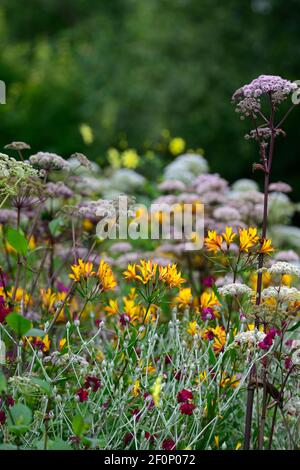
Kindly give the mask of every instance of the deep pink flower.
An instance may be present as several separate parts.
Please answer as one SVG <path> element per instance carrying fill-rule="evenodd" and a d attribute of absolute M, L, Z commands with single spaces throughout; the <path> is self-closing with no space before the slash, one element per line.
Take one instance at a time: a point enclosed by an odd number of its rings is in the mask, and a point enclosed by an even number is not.
<path fill-rule="evenodd" d="M 177 399 L 178 403 L 188 403 L 190 399 L 191 400 L 193 399 L 193 395 L 191 391 L 186 389 L 184 389 L 177 393 Z"/>
<path fill-rule="evenodd" d="M 214 320 L 215 318 L 215 316 L 213 312 L 213 309 L 209 307 L 208 307 L 201 309 L 201 319 L 204 321 L 210 320 Z"/>
<path fill-rule="evenodd" d="M 0 425 L 4 425 L 6 421 L 6 415 L 4 411 L 2 409 L 0 412 Z"/>
<path fill-rule="evenodd" d="M 147 410 L 151 410 L 155 405 L 154 401 L 151 394 L 149 392 L 145 392 L 143 396 L 146 402 L 147 401 L 149 403 L 147 408 L 149 409 Z"/>
<path fill-rule="evenodd" d="M 177 371 L 175 375 L 175 379 L 178 381 L 181 379 L 182 373 L 180 370 L 178 371 Z"/>
<path fill-rule="evenodd" d="M 124 437 L 124 442 L 125 446 L 130 443 L 133 438 L 134 437 L 132 433 L 128 432 L 130 433 L 127 433 Z"/>
<path fill-rule="evenodd" d="M 210 288 L 214 285 L 215 281 L 215 278 L 213 276 L 209 276 L 205 278 L 202 281 L 203 286 Z"/>
<path fill-rule="evenodd" d="M 15 401 L 11 395 L 8 395 L 6 399 L 6 405 L 10 407 L 14 405 L 15 403 Z"/>
<path fill-rule="evenodd" d="M 132 409 L 131 413 L 135 418 L 136 421 L 139 421 L 141 416 L 141 412 L 139 408 L 137 408 L 133 410 Z"/>
<path fill-rule="evenodd" d="M 12 308 L 8 306 L 7 305 L 3 296 L 0 296 L 0 323 L 2 323 L 4 322 L 6 317 L 12 310 Z"/>
<path fill-rule="evenodd" d="M 172 360 L 171 356 L 167 354 L 165 357 L 165 364 L 167 365 L 171 363 L 172 361 Z"/>
<path fill-rule="evenodd" d="M 63 282 L 59 281 L 58 281 L 56 285 L 59 292 L 68 292 L 69 289 L 68 286 L 66 286 Z"/>
<path fill-rule="evenodd" d="M 83 388 L 79 389 L 76 393 L 76 394 L 79 398 L 79 400 L 80 402 L 84 402 L 88 400 L 88 398 L 89 394 L 87 390 L 85 390 Z"/>
<path fill-rule="evenodd" d="M 176 448 L 175 442 L 171 439 L 165 439 L 162 444 L 162 449 L 165 450 L 175 450 Z"/>
<path fill-rule="evenodd" d="M 150 444 L 154 444 L 154 442 L 156 438 L 156 434 L 152 435 L 147 431 L 145 433 L 145 438 L 150 441 Z"/>
<path fill-rule="evenodd" d="M 181 413 L 187 415 L 192 415 L 194 410 L 197 407 L 192 403 L 183 403 L 182 405 L 181 403 L 180 409 Z"/>
<path fill-rule="evenodd" d="M 120 317 L 120 322 L 122 326 L 126 326 L 131 320 L 131 317 L 129 315 L 125 314 L 121 314 Z"/>
<path fill-rule="evenodd" d="M 95 376 L 87 376 L 84 383 L 84 388 L 87 389 L 91 388 L 93 392 L 95 392 L 101 387 L 101 383 L 100 379 Z"/>

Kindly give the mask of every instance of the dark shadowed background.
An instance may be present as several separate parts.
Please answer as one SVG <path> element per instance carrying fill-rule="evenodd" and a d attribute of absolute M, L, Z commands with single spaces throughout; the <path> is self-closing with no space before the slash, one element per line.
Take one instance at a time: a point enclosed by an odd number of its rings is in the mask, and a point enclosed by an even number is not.
<path fill-rule="evenodd" d="M 239 87 L 261 74 L 277 74 L 292 80 L 300 79 L 300 0 L 290 0 L 112 0 L 0 0 L 0 79 L 7 83 L 7 105 L 0 105 L 1 133 L 0 147 L 13 140 L 23 140 L 31 144 L 33 151 L 48 150 L 67 156 L 75 151 L 82 151 L 102 165 L 106 165 L 106 151 L 108 147 L 134 147 L 141 155 L 149 148 L 160 150 L 160 165 L 174 157 L 159 144 L 162 130 L 168 129 L 172 136 L 184 137 L 188 148 L 203 148 L 212 170 L 217 171 L 230 180 L 251 175 L 251 165 L 256 159 L 255 143 L 244 141 L 243 136 L 250 127 L 250 123 L 241 122 L 231 103 L 231 94 Z M 279 140 L 275 156 L 273 180 L 285 180 L 294 187 L 293 198 L 300 198 L 298 165 L 299 157 L 299 131 L 300 109 L 295 108 L 285 127 L 289 137 Z M 85 143 L 81 131 L 83 124 L 93 131 L 93 140 Z"/>

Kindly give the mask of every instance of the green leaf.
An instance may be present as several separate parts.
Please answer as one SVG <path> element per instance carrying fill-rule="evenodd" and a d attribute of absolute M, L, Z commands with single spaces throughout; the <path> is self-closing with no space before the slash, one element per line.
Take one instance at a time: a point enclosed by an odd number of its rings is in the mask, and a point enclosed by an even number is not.
<path fill-rule="evenodd" d="M 290 331 L 295 331 L 300 325 L 300 321 L 298 321 L 294 326 L 287 330 L 287 331 L 292 332 Z"/>
<path fill-rule="evenodd" d="M 12 330 L 16 333 L 19 338 L 29 331 L 31 327 L 31 323 L 29 320 L 15 312 L 12 312 L 6 316 L 6 321 Z"/>
<path fill-rule="evenodd" d="M 82 416 L 78 414 L 73 419 L 72 423 L 72 427 L 73 431 L 76 436 L 81 436 L 84 430 L 85 426 L 84 420 L 83 420 Z"/>
<path fill-rule="evenodd" d="M 213 365 L 213 367 L 216 363 L 217 362 L 213 351 L 211 347 L 208 350 L 209 359 L 210 365 Z"/>
<path fill-rule="evenodd" d="M 37 328 L 31 328 L 26 332 L 25 336 L 40 337 L 42 337 L 42 339 L 45 335 L 46 334 L 45 331 Z"/>
<path fill-rule="evenodd" d="M 51 443 L 49 447 L 51 451 L 52 450 L 72 450 L 72 449 L 71 445 L 67 442 L 62 440 L 62 439 L 57 438 L 56 440 Z"/>
<path fill-rule="evenodd" d="M 61 218 L 55 218 L 57 219 L 53 219 L 49 224 L 49 228 L 50 232 L 53 237 L 59 234 L 61 228 L 63 224 L 63 222 Z"/>
<path fill-rule="evenodd" d="M 10 408 L 10 412 L 8 416 L 8 426 L 10 431 L 16 434 L 21 434 L 27 432 L 31 423 L 32 419 L 32 413 L 30 408 L 23 404 L 19 403 Z"/>
<path fill-rule="evenodd" d="M 4 392 L 6 392 L 7 388 L 7 382 L 5 377 L 3 373 L 3 372 L 0 371 L 0 395 Z"/>
<path fill-rule="evenodd" d="M 31 380 L 31 382 L 39 386 L 43 391 L 49 395 L 50 395 L 52 390 L 51 386 L 47 381 L 34 377 L 32 377 Z"/>
<path fill-rule="evenodd" d="M 21 230 L 17 230 L 9 227 L 6 232 L 6 236 L 7 240 L 11 246 L 15 249 L 17 253 L 22 255 L 25 256 L 27 255 L 28 247 L 28 242 L 25 236 Z"/>

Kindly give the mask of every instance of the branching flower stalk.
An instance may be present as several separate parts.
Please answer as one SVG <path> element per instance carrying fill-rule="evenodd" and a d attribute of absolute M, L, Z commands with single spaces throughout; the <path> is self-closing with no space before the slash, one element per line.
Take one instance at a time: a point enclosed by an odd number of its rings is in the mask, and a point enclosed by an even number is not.
<path fill-rule="evenodd" d="M 244 86 L 236 91 L 233 96 L 233 101 L 237 102 L 237 106 L 236 111 L 241 113 L 241 119 L 247 117 L 251 117 L 255 127 L 245 138 L 252 138 L 258 142 L 260 153 L 260 163 L 253 165 L 253 169 L 263 171 L 264 175 L 264 194 L 263 213 L 261 242 L 263 243 L 267 236 L 268 222 L 268 205 L 270 177 L 274 153 L 275 138 L 284 133 L 281 127 L 295 105 L 293 104 L 276 126 L 275 115 L 279 104 L 283 101 L 293 92 L 297 89 L 297 85 L 278 76 L 266 76 L 262 75 L 249 84 Z M 255 388 L 256 367 L 254 363 L 251 371 L 248 388 L 244 442 L 244 450 L 250 449 L 252 419 L 254 395 Z M 267 398 L 267 390 L 266 386 L 267 376 L 267 365 L 265 364 L 263 375 L 263 399 L 261 420 L 259 426 L 258 446 L 262 450 L 263 446 L 264 428 L 266 416 Z M 261 303 L 262 281 L 263 271 L 259 270 L 257 280 L 256 303 L 257 307 Z M 270 112 L 268 118 L 261 109 L 261 97 L 267 96 Z M 261 269 L 264 265 L 264 253 L 260 253 L 258 260 L 258 268 Z M 263 118 L 263 124 L 258 125 L 258 118 Z M 259 321 L 257 317 L 254 322 L 257 328 L 259 325 Z"/>

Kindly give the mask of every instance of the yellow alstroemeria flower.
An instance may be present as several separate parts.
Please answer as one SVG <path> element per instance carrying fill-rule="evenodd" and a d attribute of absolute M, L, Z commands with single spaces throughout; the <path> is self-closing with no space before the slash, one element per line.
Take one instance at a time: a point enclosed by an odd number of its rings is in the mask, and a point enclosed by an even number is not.
<path fill-rule="evenodd" d="M 193 336 L 198 333 L 199 329 L 199 327 L 196 321 L 193 321 L 188 323 L 187 333 Z"/>
<path fill-rule="evenodd" d="M 78 263 L 71 266 L 72 274 L 69 274 L 69 278 L 74 280 L 75 282 L 79 282 L 83 279 L 86 279 L 95 276 L 96 274 L 93 270 L 93 263 L 89 262 L 85 263 L 82 259 L 78 258 Z"/>
<path fill-rule="evenodd" d="M 217 252 L 221 250 L 222 246 L 223 238 L 220 234 L 219 236 L 215 230 L 210 231 L 209 229 L 208 231 L 208 235 L 204 240 L 205 247 L 206 247 L 208 251 L 212 251 L 216 254 Z"/>
<path fill-rule="evenodd" d="M 180 289 L 178 294 L 174 299 L 174 300 L 178 305 L 179 308 L 184 308 L 190 305 L 192 301 L 192 295 L 191 288 L 182 288 L 184 289 Z"/>
<path fill-rule="evenodd" d="M 270 239 L 264 239 L 261 247 L 259 251 L 259 253 L 264 254 L 270 255 L 270 253 L 274 252 L 274 248 L 270 245 L 272 245 L 272 240 Z"/>
<path fill-rule="evenodd" d="M 108 313 L 108 316 L 115 315 L 119 313 L 119 311 L 118 300 L 110 299 L 109 299 L 109 305 L 105 307 L 104 306 L 104 310 Z"/>
<path fill-rule="evenodd" d="M 243 252 L 248 253 L 249 249 L 253 247 L 259 240 L 259 236 L 257 234 L 257 228 L 253 227 L 248 228 L 240 229 L 239 228 L 240 246 L 240 251 Z"/>
<path fill-rule="evenodd" d="M 97 276 L 99 281 L 101 285 L 102 291 L 106 291 L 114 289 L 117 285 L 117 282 L 112 270 L 109 264 L 103 260 L 101 260 L 97 273 Z"/>
<path fill-rule="evenodd" d="M 232 242 L 233 244 L 234 239 L 236 236 L 235 232 L 234 234 L 233 232 L 233 228 L 231 227 L 227 227 L 226 226 L 224 234 L 223 232 L 222 235 L 228 247 L 229 247 Z"/>

